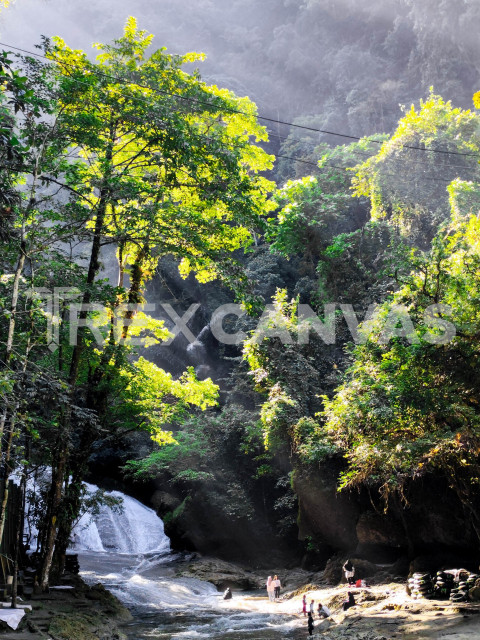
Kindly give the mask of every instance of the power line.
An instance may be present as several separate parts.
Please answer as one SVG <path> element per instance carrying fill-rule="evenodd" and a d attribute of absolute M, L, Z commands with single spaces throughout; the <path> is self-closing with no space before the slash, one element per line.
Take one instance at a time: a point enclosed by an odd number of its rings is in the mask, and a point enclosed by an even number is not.
<path fill-rule="evenodd" d="M 290 134 L 286 135 L 279 134 L 267 129 L 269 136 L 275 137 L 281 140 L 293 140 L 304 144 L 308 144 L 314 147 L 320 144 L 309 139 L 295 137 Z M 480 167 L 448 163 L 443 163 L 440 167 L 457 168 L 465 169 L 471 171 L 479 171 Z M 359 149 L 351 149 L 348 146 L 348 153 L 357 154 L 366 157 L 367 159 L 372 157 L 375 155 Z M 397 160 L 404 162 L 408 162 L 408 164 L 413 164 L 427 166 L 425 162 L 421 160 L 402 159 L 398 158 Z"/>
<path fill-rule="evenodd" d="M 313 162 L 300 159 L 285 155 L 278 154 L 275 158 L 283 158 L 309 165 L 314 166 L 318 169 L 327 168 L 334 168 L 347 171 L 354 167 L 345 167 L 334 165 L 329 164 L 319 165 Z M 449 184 L 453 181 L 445 178 L 438 178 L 422 176 L 422 180 L 431 181 L 435 181 L 444 182 Z M 382 175 L 398 178 L 398 174 L 390 173 L 383 173 Z"/>
<path fill-rule="evenodd" d="M 96 69 L 95 73 L 109 79 L 121 84 L 133 85 L 153 92 L 159 95 L 167 95 L 174 98 L 207 106 L 211 108 L 216 106 L 208 102 L 198 99 L 171 93 L 164 90 L 154 89 L 152 87 L 111 75 Z M 352 140 L 361 141 L 362 137 L 297 124 L 256 114 L 255 118 L 276 124 L 292 127 L 312 132 L 320 133 Z M 405 144 L 399 145 L 404 148 L 419 151 L 450 155 L 474 157 L 480 158 L 480 154 L 474 153 L 444 150 Z M 8 47 L 15 50 L 52 62 L 52 58 L 6 43 L 0 42 L 0 46 Z M 221 110 L 249 117 L 252 115 L 237 109 L 226 107 Z M 79 67 L 70 63 L 53 60 L 53 62 L 78 69 Z M 374 140 L 370 140 L 371 143 L 383 145 L 384 141 Z"/>
<path fill-rule="evenodd" d="M 95 68 L 95 74 L 116 81 L 117 83 L 136 86 L 146 89 L 156 94 L 162 95 L 167 95 L 176 99 L 180 99 L 210 107 L 216 107 L 211 103 L 161 90 L 153 89 L 147 85 L 144 85 L 102 72 Z M 276 154 L 276 158 L 281 158 L 315 167 L 317 170 L 333 168 L 345 171 L 354 167 L 347 167 L 330 164 L 325 164 L 320 167 L 317 163 L 293 157 L 283 154 Z M 46 56 L 4 43 L 0 42 L 0 46 L 5 46 L 10 47 L 41 59 L 78 70 L 79 66 L 73 64 L 50 59 Z M 286 124 L 290 126 L 308 130 L 312 132 L 325 133 L 323 130 L 272 119 L 261 116 L 254 116 L 260 119 L 264 119 L 277 124 Z M 423 176 L 422 180 L 429 181 L 436 181 L 450 183 L 450 179 L 430 177 Z M 280 139 L 292 139 L 291 134 L 284 136 L 266 129 L 269 134 Z M 244 112 L 227 107 L 221 109 L 249 117 L 252 115 Z M 458 167 L 473 170 L 473 168 L 460 165 L 447 164 L 442 165 L 445 166 Z M 332 135 L 339 135 L 343 137 L 359 140 L 362 138 L 340 134 L 332 133 Z M 368 153 L 357 150 L 352 150 L 353 153 L 358 153 L 368 157 L 372 157 Z M 453 153 L 456 155 L 466 155 L 471 156 L 475 154 L 464 154 L 456 152 L 450 152 L 442 151 L 442 153 Z M 300 142 L 307 142 L 314 145 L 313 141 L 308 141 L 297 138 L 292 138 Z M 13 168 L 3 165 L 3 168 L 12 171 L 19 170 L 19 168 Z M 418 150 L 440 152 L 439 150 L 430 149 L 426 149 L 418 147 Z M 75 79 L 77 83 L 90 87 L 88 83 Z M 371 143 L 383 144 L 383 141 L 369 140 Z M 409 163 L 424 164 L 422 161 L 414 161 L 410 160 Z M 398 174 L 387 173 L 383 175 L 398 177 Z M 140 96 L 134 96 L 136 101 L 142 101 Z M 399 145 L 405 148 L 413 148 L 412 146 L 404 145 Z M 145 99 L 142 103 L 146 104 Z M 234 147 L 239 147 L 233 144 Z"/>

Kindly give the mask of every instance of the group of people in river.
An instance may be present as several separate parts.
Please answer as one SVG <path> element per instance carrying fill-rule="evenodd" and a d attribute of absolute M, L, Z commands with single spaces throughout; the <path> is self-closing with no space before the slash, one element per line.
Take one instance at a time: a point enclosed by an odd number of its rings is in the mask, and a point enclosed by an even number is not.
<path fill-rule="evenodd" d="M 267 594 L 270 601 L 274 601 L 278 600 L 280 596 L 281 582 L 277 575 L 274 575 L 274 577 L 268 576 L 266 584 Z"/>
<path fill-rule="evenodd" d="M 328 618 L 331 614 L 330 609 L 325 605 L 320 602 L 319 601 L 317 610 L 317 614 L 319 618 Z M 308 615 L 313 617 L 315 614 L 315 603 L 313 598 L 308 606 Z M 307 599 L 305 594 L 302 599 L 302 611 L 304 616 L 307 616 Z"/>
<path fill-rule="evenodd" d="M 307 626 L 310 637 L 313 635 L 314 625 L 314 600 L 311 600 L 308 613 Z M 325 605 L 319 602 L 317 612 L 318 618 L 322 618 L 325 619 L 331 616 L 331 610 Z M 344 601 L 342 607 L 344 611 L 356 605 L 354 596 L 352 592 L 348 592 L 348 599 Z M 307 615 L 307 602 L 305 594 L 302 600 L 303 607 L 302 609 L 304 616 Z"/>
<path fill-rule="evenodd" d="M 313 598 L 308 604 L 306 595 L 304 594 L 302 600 L 302 612 L 305 617 L 308 616 L 307 623 L 308 632 L 310 636 L 313 634 L 314 626 L 314 618 L 316 614 L 318 619 L 325 619 L 331 616 L 331 611 L 326 605 L 319 602 L 316 608 Z M 277 575 L 267 577 L 266 587 L 269 600 L 273 602 L 278 600 L 280 596 L 281 582 Z M 344 564 L 342 568 L 344 572 L 346 580 L 349 586 L 355 586 L 355 568 L 351 560 L 347 560 Z M 349 590 L 347 600 L 343 601 L 342 608 L 344 612 L 350 608 L 356 605 L 354 594 Z"/>

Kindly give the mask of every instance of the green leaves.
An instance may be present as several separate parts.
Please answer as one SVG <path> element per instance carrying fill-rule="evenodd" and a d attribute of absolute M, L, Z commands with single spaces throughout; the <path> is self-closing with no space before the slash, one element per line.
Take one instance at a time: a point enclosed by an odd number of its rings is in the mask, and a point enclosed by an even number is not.
<path fill-rule="evenodd" d="M 435 468 L 453 480 L 455 468 L 468 463 L 473 469 L 478 465 L 478 444 L 480 440 L 480 416 L 475 398 L 479 391 L 476 377 L 472 378 L 480 358 L 476 337 L 480 332 L 477 294 L 480 272 L 475 265 L 479 264 L 480 228 L 476 215 L 459 220 L 450 236 L 440 234 L 434 241 L 432 250 L 419 262 L 412 262 L 422 270 L 412 272 L 411 280 L 394 295 L 392 302 L 384 305 L 377 316 L 370 339 L 365 345 L 356 347 L 352 366 L 347 373 L 345 381 L 337 390 L 332 400 L 325 400 L 325 428 L 331 441 L 345 451 L 348 467 L 341 477 L 340 487 L 349 487 L 364 483 L 382 485 L 386 495 L 395 488 L 401 490 L 408 482 Z M 382 345 L 380 340 L 382 318 L 393 304 L 408 305 L 410 315 L 418 328 L 416 345 L 398 337 Z M 429 334 L 423 324 L 422 315 L 431 303 L 449 305 L 449 314 L 434 312 L 432 318 L 441 323 L 447 320 L 455 325 L 457 336 L 441 344 L 442 327 Z M 432 336 L 441 343 L 432 344 Z"/>
<path fill-rule="evenodd" d="M 432 91 L 425 101 L 420 101 L 420 109 L 412 107 L 399 122 L 394 135 L 384 142 L 378 153 L 358 167 L 353 182 L 355 195 L 370 198 L 373 220 L 387 219 L 396 225 L 409 242 L 426 248 L 442 224 L 449 219 L 450 215 L 447 187 L 450 182 L 458 178 L 465 180 L 478 180 L 480 173 L 475 155 L 480 153 L 479 118 L 477 114 L 454 107 Z"/>

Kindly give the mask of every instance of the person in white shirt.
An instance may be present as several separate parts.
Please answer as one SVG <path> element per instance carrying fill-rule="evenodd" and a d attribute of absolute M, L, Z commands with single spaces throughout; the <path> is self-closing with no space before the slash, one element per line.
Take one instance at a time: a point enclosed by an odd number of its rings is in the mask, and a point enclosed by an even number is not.
<path fill-rule="evenodd" d="M 326 605 L 322 605 L 322 603 L 318 603 L 318 617 L 321 618 L 327 618 L 331 616 L 331 612 L 327 606 Z"/>
<path fill-rule="evenodd" d="M 355 569 L 353 564 L 349 558 L 343 565 L 343 569 L 345 573 L 345 577 L 349 585 L 351 586 L 355 584 L 355 580 L 354 577 L 355 573 Z"/>

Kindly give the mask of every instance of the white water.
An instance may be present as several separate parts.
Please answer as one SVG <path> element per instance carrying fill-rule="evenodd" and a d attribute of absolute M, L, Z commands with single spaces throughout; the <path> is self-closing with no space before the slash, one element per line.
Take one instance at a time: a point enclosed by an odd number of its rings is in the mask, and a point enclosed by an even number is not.
<path fill-rule="evenodd" d="M 305 626 L 293 616 L 288 606 L 271 603 L 261 594 L 234 593 L 233 600 L 225 601 L 212 583 L 195 579 L 176 576 L 180 556 L 170 551 L 170 542 L 164 531 L 163 523 L 154 512 L 132 498 L 118 492 L 112 492 L 112 496 L 123 498 L 123 514 L 105 506 L 101 507 L 98 515 L 92 516 L 85 514 L 75 528 L 73 550 L 79 554 L 82 577 L 90 584 L 100 582 L 124 603 L 134 614 L 135 620 L 124 629 L 131 640 L 179 640 L 201 638 L 240 640 L 294 638 L 305 636 L 304 629 L 298 637 L 299 625 Z M 94 485 L 87 485 L 89 493 L 98 490 Z"/>
<path fill-rule="evenodd" d="M 109 551 L 128 554 L 149 553 L 168 553 L 170 549 L 170 540 L 165 534 L 162 520 L 151 510 L 138 501 L 117 491 L 107 492 L 108 496 L 121 499 L 123 503 L 120 511 L 104 505 L 100 507 L 99 514 L 92 516 L 88 513 L 84 514 L 75 527 L 72 533 L 73 541 L 72 549 L 79 551 L 95 551 L 100 552 Z M 99 490 L 95 485 L 85 484 L 89 493 L 94 493 Z"/>

